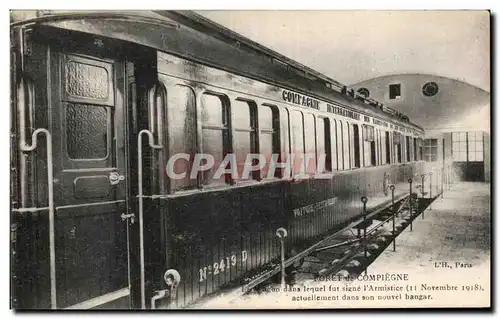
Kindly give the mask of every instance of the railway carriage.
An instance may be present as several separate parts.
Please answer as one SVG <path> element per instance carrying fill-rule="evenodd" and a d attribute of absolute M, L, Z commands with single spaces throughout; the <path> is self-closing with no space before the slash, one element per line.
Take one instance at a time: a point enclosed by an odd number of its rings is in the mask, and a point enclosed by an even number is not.
<path fill-rule="evenodd" d="M 189 12 L 11 12 L 11 180 L 12 306 L 17 309 L 42 308 L 154 308 L 169 305 L 184 307 L 225 287 L 246 283 L 251 276 L 275 264 L 281 253 L 276 231 L 280 227 L 287 229 L 287 256 L 302 248 L 361 214 L 361 196 L 388 202 L 387 185 L 403 182 L 422 171 L 422 129 L 401 114 L 317 72 Z M 215 164 L 222 165 L 227 154 L 235 154 L 236 162 L 228 163 L 234 174 L 216 174 L 217 166 L 191 174 L 198 154 L 211 154 Z M 262 154 L 267 164 L 242 177 L 247 154 Z M 312 153 L 308 166 L 300 161 L 286 169 L 290 159 Z M 176 174 L 187 173 L 181 178 L 170 178 L 169 167 Z M 280 169 L 271 171 L 272 160 Z M 176 291 L 168 290 L 174 280 Z M 185 156 L 174 161 L 176 153 Z"/>

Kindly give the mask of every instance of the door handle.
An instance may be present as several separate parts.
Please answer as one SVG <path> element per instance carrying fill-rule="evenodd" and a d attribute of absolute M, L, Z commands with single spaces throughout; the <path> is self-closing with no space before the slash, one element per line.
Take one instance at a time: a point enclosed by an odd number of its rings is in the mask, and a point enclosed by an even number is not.
<path fill-rule="evenodd" d="M 120 175 L 119 173 L 115 172 L 111 172 L 109 176 L 109 180 L 111 185 L 115 185 L 119 183 L 119 182 L 124 180 L 125 179 L 124 175 Z"/>
<path fill-rule="evenodd" d="M 130 219 L 131 224 L 134 224 L 135 219 L 135 215 L 134 213 L 126 214 L 122 213 L 120 217 L 121 217 L 122 221 L 124 221 L 128 219 Z"/>

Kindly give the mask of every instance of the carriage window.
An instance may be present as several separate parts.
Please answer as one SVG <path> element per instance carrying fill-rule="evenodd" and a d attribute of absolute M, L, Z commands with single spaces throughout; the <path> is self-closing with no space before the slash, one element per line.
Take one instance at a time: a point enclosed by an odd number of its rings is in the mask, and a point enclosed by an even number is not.
<path fill-rule="evenodd" d="M 379 131 L 378 137 L 379 151 L 378 155 L 379 159 L 379 164 L 381 165 L 386 164 L 385 159 L 386 161 L 385 155 L 386 151 L 385 146 L 385 132 L 380 130 Z"/>
<path fill-rule="evenodd" d="M 67 103 L 65 115 L 66 121 L 66 144 L 68 157 L 72 159 L 103 159 L 107 157 L 109 148 L 108 145 L 109 131 L 111 119 L 109 108 L 102 106 L 87 105 L 74 103 Z"/>
<path fill-rule="evenodd" d="M 266 178 L 267 176 L 270 162 L 272 154 L 279 154 L 280 150 L 279 129 L 279 113 L 278 108 L 274 105 L 263 104 L 258 111 L 258 124 L 260 133 L 259 140 L 260 154 L 265 155 L 267 165 L 261 170 L 260 178 Z M 280 177 L 280 173 L 276 169 L 275 177 Z"/>
<path fill-rule="evenodd" d="M 390 164 L 391 162 L 391 157 L 390 150 L 391 152 L 390 141 L 390 134 L 389 132 L 385 132 L 385 150 L 386 164 Z"/>
<path fill-rule="evenodd" d="M 374 126 L 364 125 L 363 127 L 364 131 L 364 135 L 365 155 L 365 163 L 369 163 L 370 166 L 375 166 L 376 164 L 376 147 L 374 131 Z"/>
<path fill-rule="evenodd" d="M 344 149 L 343 148 L 344 165 L 344 169 L 346 170 L 351 168 L 351 164 L 350 160 L 351 160 L 350 148 L 351 142 L 350 144 L 351 137 L 350 130 L 350 126 L 348 122 L 344 122 L 343 137 L 343 143 Z"/>
<path fill-rule="evenodd" d="M 315 116 L 312 114 L 308 113 L 304 115 L 304 128 L 305 154 L 308 154 L 312 157 L 308 158 L 304 158 L 308 174 L 315 174 L 317 165 L 316 143 L 316 139 Z"/>
<path fill-rule="evenodd" d="M 332 155 L 331 144 L 332 146 L 331 139 L 331 130 L 330 121 L 327 117 L 323 119 L 324 125 L 324 140 L 326 157 L 325 158 L 325 171 L 332 171 Z"/>
<path fill-rule="evenodd" d="M 189 155 L 189 160 L 185 159 L 178 159 L 172 163 L 172 168 L 174 173 L 179 174 L 186 173 L 184 178 L 180 179 L 171 179 L 170 184 L 173 191 L 192 189 L 197 187 L 197 180 L 190 178 L 192 163 L 197 150 L 196 123 L 196 114 L 195 93 L 191 88 L 180 85 L 176 85 L 169 91 L 168 100 L 168 115 L 169 123 L 168 127 L 169 133 L 169 155 L 180 154 L 185 154 Z"/>
<path fill-rule="evenodd" d="M 409 162 L 411 161 L 411 152 L 410 141 L 410 137 L 408 136 L 406 136 L 406 161 Z"/>
<path fill-rule="evenodd" d="M 402 161 L 403 155 L 402 157 L 403 149 L 403 145 L 400 141 L 396 146 L 397 150 L 397 161 L 398 163 L 402 163 Z"/>
<path fill-rule="evenodd" d="M 380 165 L 386 164 L 386 157 L 385 138 L 385 132 L 383 131 L 379 131 L 379 151 L 380 151 L 379 155 Z"/>
<path fill-rule="evenodd" d="M 331 141 L 330 124 L 330 120 L 327 118 L 318 118 L 316 123 L 317 135 L 317 144 L 318 164 L 322 156 L 324 157 L 324 163 L 323 172 L 329 172 L 332 170 L 331 151 Z"/>
<path fill-rule="evenodd" d="M 290 110 L 284 106 L 283 109 L 284 111 L 282 115 L 280 113 L 280 119 L 283 123 L 283 134 L 285 138 L 285 142 L 284 145 L 280 145 L 280 147 L 285 146 L 284 152 L 280 153 L 280 158 L 279 162 L 283 163 L 289 161 L 290 154 L 293 154 L 293 145 L 292 147 L 293 139 L 293 128 L 291 124 L 291 119 Z M 275 176 L 284 177 L 288 177 L 292 174 L 291 169 L 288 173 L 290 174 L 285 176 L 286 170 L 281 168 L 276 170 Z"/>
<path fill-rule="evenodd" d="M 401 134 L 400 136 L 400 140 L 401 156 L 401 161 L 399 162 L 403 163 L 404 162 L 406 157 L 405 156 L 405 142 L 406 144 L 405 140 L 404 135 Z"/>
<path fill-rule="evenodd" d="M 300 159 L 303 155 L 305 151 L 304 146 L 304 122 L 303 115 L 301 111 L 293 110 L 291 113 L 291 127 L 292 135 L 291 152 L 291 156 L 295 159 Z M 295 160 L 295 164 L 292 171 L 294 175 L 298 173 L 302 170 L 304 171 L 304 165 L 303 161 Z"/>
<path fill-rule="evenodd" d="M 155 95 L 150 97 L 150 101 L 152 101 L 152 105 L 150 105 L 149 114 L 150 115 L 149 122 L 149 126 L 150 130 L 158 141 L 161 143 L 163 142 L 163 133 L 165 120 L 164 115 L 164 110 L 166 105 L 167 93 L 165 88 L 162 83 L 157 83 L 151 92 Z"/>
<path fill-rule="evenodd" d="M 332 124 L 331 128 L 331 132 L 334 133 L 331 135 L 331 139 L 332 163 L 332 170 L 337 170 L 339 169 L 337 155 L 338 157 L 338 147 L 337 142 L 338 144 L 337 126 L 337 122 L 334 118 L 333 121 L 328 123 Z"/>
<path fill-rule="evenodd" d="M 420 160 L 424 160 L 423 146 L 424 142 L 423 144 L 423 139 L 419 139 L 419 148 Z"/>
<path fill-rule="evenodd" d="M 417 154 L 417 138 L 413 138 L 413 149 L 414 157 L 414 161 L 418 161 Z"/>
<path fill-rule="evenodd" d="M 354 166 L 355 168 L 359 168 L 360 166 L 360 152 L 359 133 L 359 127 L 357 124 L 353 124 L 353 138 L 354 158 Z"/>
<path fill-rule="evenodd" d="M 212 155 L 214 159 L 214 164 L 212 168 L 203 172 L 202 185 L 214 185 L 212 186 L 222 185 L 230 182 L 228 175 L 214 176 L 219 166 L 223 161 L 226 154 L 230 152 L 229 129 L 229 110 L 228 103 L 219 96 L 206 93 L 202 95 L 201 107 L 202 135 L 202 141 L 203 153 Z M 229 169 L 229 164 L 226 168 Z"/>
<path fill-rule="evenodd" d="M 344 146 L 343 148 L 344 143 L 343 130 L 343 126 L 342 121 L 339 120 L 337 123 L 337 148 L 338 166 L 338 170 L 344 170 Z"/>
<path fill-rule="evenodd" d="M 256 106 L 254 102 L 238 100 L 235 100 L 232 109 L 232 118 L 234 130 L 233 142 L 237 165 L 238 176 L 242 179 L 260 179 L 259 172 L 253 170 L 249 176 L 244 176 L 242 175 L 246 160 L 248 154 L 253 154 L 257 153 L 257 131 Z"/>
<path fill-rule="evenodd" d="M 382 165 L 383 163 L 383 153 L 382 136 L 382 132 L 379 130 L 377 130 L 377 143 L 378 147 L 377 149 L 378 161 L 378 165 Z"/>
<path fill-rule="evenodd" d="M 396 132 L 394 132 L 393 135 L 394 145 L 396 156 L 396 161 L 397 163 L 401 163 L 402 161 L 402 151 L 401 138 L 401 134 Z"/>

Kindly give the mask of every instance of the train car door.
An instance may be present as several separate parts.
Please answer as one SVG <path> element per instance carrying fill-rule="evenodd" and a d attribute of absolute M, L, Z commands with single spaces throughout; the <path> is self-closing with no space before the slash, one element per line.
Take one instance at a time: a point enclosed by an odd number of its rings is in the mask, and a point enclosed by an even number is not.
<path fill-rule="evenodd" d="M 115 48 L 108 48 L 105 40 L 97 39 L 87 43 L 85 39 L 79 39 L 71 46 L 65 45 L 49 46 L 49 102 L 50 130 L 53 136 L 55 227 L 55 241 L 57 308 L 90 308 L 111 305 L 115 307 L 128 307 L 130 303 L 129 258 L 129 235 L 128 186 L 126 116 L 126 60 L 112 52 L 120 52 Z"/>

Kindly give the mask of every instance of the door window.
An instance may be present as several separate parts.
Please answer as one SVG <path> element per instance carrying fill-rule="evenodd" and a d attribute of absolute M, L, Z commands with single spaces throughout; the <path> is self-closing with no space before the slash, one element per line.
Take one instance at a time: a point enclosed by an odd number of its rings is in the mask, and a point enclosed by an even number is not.
<path fill-rule="evenodd" d="M 74 103 L 68 103 L 65 108 L 66 128 L 66 144 L 67 154 L 70 159 L 103 159 L 107 157 L 109 149 L 108 145 L 110 116 L 109 108 L 103 106 L 89 105 Z"/>

